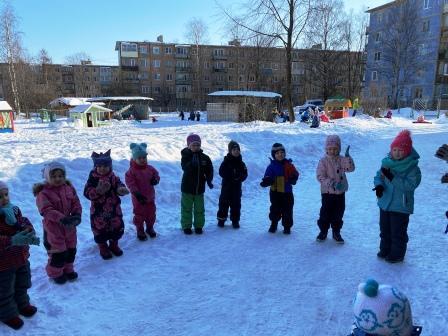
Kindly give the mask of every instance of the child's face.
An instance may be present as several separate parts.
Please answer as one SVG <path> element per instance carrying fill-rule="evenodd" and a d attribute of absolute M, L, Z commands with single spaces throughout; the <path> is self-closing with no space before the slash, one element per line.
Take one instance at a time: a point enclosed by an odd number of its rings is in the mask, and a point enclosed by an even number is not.
<path fill-rule="evenodd" d="M 63 171 L 59 169 L 56 169 L 52 171 L 51 170 L 50 175 L 49 184 L 53 186 L 59 186 L 63 185 L 66 181 L 65 179 L 65 175 Z"/>
<path fill-rule="evenodd" d="M 189 147 L 192 152 L 199 152 L 200 148 L 201 150 L 201 145 L 198 143 L 191 143 Z"/>
<path fill-rule="evenodd" d="M 393 160 L 401 160 L 405 157 L 404 152 L 403 150 L 397 147 L 393 147 L 391 151 L 391 155 Z"/>
<path fill-rule="evenodd" d="M 110 171 L 110 167 L 105 165 L 99 165 L 95 167 L 96 171 L 99 175 L 107 175 Z"/>
<path fill-rule="evenodd" d="M 337 156 L 339 153 L 339 148 L 336 146 L 330 146 L 326 148 L 327 155 L 332 156 Z"/>
<path fill-rule="evenodd" d="M 135 159 L 135 161 L 138 165 L 143 166 L 147 164 L 147 155 L 143 155 L 145 156 L 140 156 Z"/>
<path fill-rule="evenodd" d="M 0 192 L 0 206 L 6 206 L 9 202 L 9 193 L 8 189 L 1 189 Z"/>
<path fill-rule="evenodd" d="M 275 152 L 274 156 L 276 160 L 281 161 L 285 159 L 285 152 L 282 150 L 278 150 L 280 151 Z"/>
<path fill-rule="evenodd" d="M 239 157 L 240 155 L 240 149 L 239 149 L 235 147 L 236 148 L 232 148 L 231 153 L 232 156 L 235 157 Z"/>

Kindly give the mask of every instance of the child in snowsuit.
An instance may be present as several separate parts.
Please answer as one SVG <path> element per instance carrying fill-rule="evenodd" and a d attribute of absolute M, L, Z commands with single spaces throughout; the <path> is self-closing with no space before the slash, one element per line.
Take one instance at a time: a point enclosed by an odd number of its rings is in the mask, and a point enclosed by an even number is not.
<path fill-rule="evenodd" d="M 192 224 L 196 234 L 202 234 L 205 221 L 204 194 L 206 182 L 211 190 L 213 187 L 213 166 L 209 156 L 203 153 L 201 146 L 201 138 L 196 134 L 190 134 L 187 138 L 187 147 L 181 151 L 181 165 L 183 172 L 181 187 L 182 196 L 181 197 L 181 225 L 184 233 L 188 235 L 192 234 Z"/>
<path fill-rule="evenodd" d="M 377 335 L 392 336 L 417 336 L 421 334 L 422 327 L 417 326 L 413 326 L 411 307 L 408 298 L 401 292 L 397 289 L 389 285 L 384 284 L 380 285 L 374 279 L 370 279 L 363 283 L 359 284 L 358 291 L 354 300 L 353 308 L 354 318 L 354 327 L 352 333 L 348 336 L 373 336 Z"/>
<path fill-rule="evenodd" d="M 132 158 L 130 161 L 130 167 L 125 175 L 125 181 L 128 188 L 132 195 L 132 200 L 134 216 L 133 221 L 137 231 L 137 238 L 141 241 L 146 241 L 148 234 L 152 239 L 157 236 L 154 226 L 156 220 L 155 187 L 160 181 L 159 173 L 152 165 L 148 164 L 147 157 L 147 143 L 131 143 L 130 147 L 132 154 Z M 143 226 L 146 222 L 146 230 Z"/>
<path fill-rule="evenodd" d="M 414 205 L 414 192 L 421 182 L 421 172 L 418 166 L 419 155 L 412 146 L 412 142 L 411 135 L 409 130 L 403 130 L 397 136 L 390 145 L 390 153 L 382 160 L 381 167 L 378 171 L 374 179 L 375 190 L 378 201 L 378 205 L 380 209 L 380 249 L 377 256 L 391 263 L 402 262 L 406 252 L 408 239 L 407 230 L 409 220 L 409 216 L 413 213 Z"/>
<path fill-rule="evenodd" d="M 28 219 L 22 216 L 20 209 L 16 206 L 10 203 L 8 186 L 4 182 L 0 181 L 0 321 L 12 328 L 17 330 L 22 327 L 24 322 L 19 316 L 31 317 L 36 313 L 37 308 L 30 304 L 30 299 L 26 291 L 31 287 L 31 280 L 30 265 L 28 260 L 29 256 L 29 245 L 40 245 L 40 240 L 35 234 L 34 228 Z"/>
<path fill-rule="evenodd" d="M 349 145 L 347 148 L 344 157 L 340 155 L 341 143 L 339 136 L 335 135 L 329 135 L 326 140 L 326 156 L 320 159 L 316 172 L 317 178 L 321 185 L 321 191 L 322 205 L 320 211 L 320 216 L 317 222 L 320 232 L 316 239 L 319 243 L 326 240 L 328 231 L 331 225 L 333 239 L 338 243 L 343 244 L 344 241 L 340 233 L 343 225 L 343 217 L 345 209 L 345 193 L 348 189 L 348 183 L 345 172 L 354 172 L 355 168 L 353 160 L 349 154 Z"/>
<path fill-rule="evenodd" d="M 111 259 L 112 255 L 121 256 L 123 252 L 118 245 L 118 241 L 122 236 L 124 232 L 124 225 L 120 197 L 130 193 L 125 186 L 112 170 L 112 160 L 110 156 L 111 149 L 104 153 L 93 152 L 91 156 L 94 164 L 94 169 L 89 173 L 89 177 L 84 189 L 84 196 L 91 201 L 90 215 L 91 227 L 95 241 L 98 245 L 101 257 L 105 260 Z"/>
<path fill-rule="evenodd" d="M 47 274 L 56 284 L 64 284 L 67 280 L 72 281 L 78 279 L 78 274 L 74 270 L 74 262 L 76 254 L 77 240 L 77 233 L 76 226 L 80 224 L 82 211 L 81 205 L 75 189 L 66 178 L 66 171 L 64 166 L 60 162 L 53 161 L 46 165 L 43 170 L 44 183 L 38 183 L 33 186 L 33 192 L 36 197 L 36 202 L 39 212 L 43 218 L 44 238 L 44 245 L 47 250 L 48 256 L 48 262 L 46 268 Z"/>
<path fill-rule="evenodd" d="M 260 186 L 265 187 L 270 186 L 270 201 L 271 203 L 269 217 L 271 224 L 268 231 L 271 233 L 275 233 L 280 219 L 282 220 L 283 230 L 283 234 L 290 234 L 293 223 L 293 212 L 294 198 L 292 190 L 292 185 L 295 185 L 299 177 L 299 173 L 293 164 L 291 159 L 285 159 L 286 154 L 284 146 L 279 143 L 274 143 L 271 152 L 272 159 L 266 170 Z"/>
<path fill-rule="evenodd" d="M 247 179 L 247 169 L 240 153 L 240 147 L 238 143 L 234 141 L 230 141 L 228 145 L 228 153 L 225 157 L 219 169 L 219 174 L 222 178 L 222 182 L 221 193 L 219 199 L 219 209 L 217 214 L 218 224 L 219 227 L 223 227 L 228 215 L 229 208 L 230 206 L 230 218 L 233 228 L 238 229 L 239 227 L 241 205 L 242 187 L 242 183 Z"/>

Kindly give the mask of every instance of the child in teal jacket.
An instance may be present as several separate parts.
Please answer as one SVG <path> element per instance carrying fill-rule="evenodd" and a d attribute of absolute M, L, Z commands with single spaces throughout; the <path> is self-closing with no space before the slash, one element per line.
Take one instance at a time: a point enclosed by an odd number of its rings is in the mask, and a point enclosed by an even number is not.
<path fill-rule="evenodd" d="M 408 130 L 404 130 L 399 133 L 390 146 L 390 153 L 382 160 L 382 164 L 374 179 L 375 190 L 378 201 L 378 205 L 380 209 L 380 250 L 377 256 L 391 263 L 402 262 L 404 258 L 406 251 L 408 239 L 407 230 L 410 214 L 412 214 L 414 209 L 414 192 L 421 182 L 421 172 L 418 166 L 419 155 L 412 146 L 411 134 Z"/>

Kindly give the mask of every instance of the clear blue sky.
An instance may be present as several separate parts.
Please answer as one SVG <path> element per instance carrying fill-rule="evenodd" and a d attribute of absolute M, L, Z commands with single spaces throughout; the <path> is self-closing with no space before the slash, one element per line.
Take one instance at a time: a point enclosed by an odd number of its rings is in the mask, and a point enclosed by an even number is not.
<path fill-rule="evenodd" d="M 203 19 L 207 24 L 209 31 L 209 43 L 218 44 L 226 44 L 228 39 L 224 36 L 220 12 L 214 0 L 175 0 L 169 1 L 148 0 L 10 0 L 20 20 L 18 25 L 23 33 L 23 45 L 33 56 L 42 48 L 47 50 L 55 63 L 63 63 L 66 56 L 83 51 L 90 55 L 95 64 L 117 64 L 117 53 L 114 49 L 116 40 L 155 41 L 157 36 L 163 34 L 165 42 L 185 42 L 185 25 L 191 18 L 196 17 Z M 368 6 L 372 8 L 390 1 L 387 0 L 344 0 L 346 7 L 358 11 Z M 244 2 L 244 0 L 218 0 L 226 6 L 232 3 Z"/>

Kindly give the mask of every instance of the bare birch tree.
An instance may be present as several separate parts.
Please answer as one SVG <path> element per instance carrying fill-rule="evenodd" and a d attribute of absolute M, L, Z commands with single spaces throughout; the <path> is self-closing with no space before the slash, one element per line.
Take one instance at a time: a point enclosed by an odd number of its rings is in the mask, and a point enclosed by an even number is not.
<path fill-rule="evenodd" d="M 7 0 L 1 9 L 0 16 L 0 59 L 8 64 L 8 72 L 12 94 L 14 102 L 13 103 L 17 114 L 20 113 L 21 109 L 20 99 L 18 89 L 17 72 L 16 65 L 20 60 L 22 52 L 21 38 L 21 34 L 18 30 L 18 19 L 12 6 Z"/>
<path fill-rule="evenodd" d="M 262 35 L 274 38 L 277 44 L 281 45 L 285 48 L 286 54 L 286 99 L 291 123 L 295 121 L 292 99 L 292 52 L 305 28 L 309 17 L 311 0 L 248 0 L 244 6 L 244 12 L 240 17 L 233 14 L 222 6 L 219 7 L 231 21 L 246 29 L 250 32 L 257 35 Z"/>

